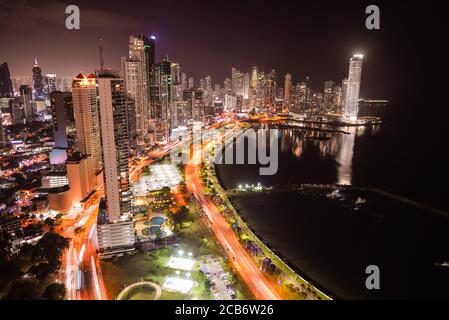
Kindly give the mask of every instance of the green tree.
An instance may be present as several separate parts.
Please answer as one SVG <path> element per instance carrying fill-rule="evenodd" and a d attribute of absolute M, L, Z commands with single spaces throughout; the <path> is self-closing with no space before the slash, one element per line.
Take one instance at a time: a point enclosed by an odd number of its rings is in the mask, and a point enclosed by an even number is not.
<path fill-rule="evenodd" d="M 44 235 L 36 245 L 35 249 L 34 256 L 35 261 L 45 258 L 49 264 L 53 266 L 58 269 L 60 265 L 60 260 L 63 250 L 69 247 L 69 241 L 65 238 L 54 232 L 49 232 Z"/>
<path fill-rule="evenodd" d="M 30 280 L 17 280 L 12 283 L 10 288 L 6 296 L 5 295 L 5 300 L 34 300 L 38 299 L 38 285 L 36 281 Z"/>
<path fill-rule="evenodd" d="M 42 296 L 42 298 L 49 300 L 63 300 L 66 294 L 66 289 L 64 285 L 62 284 L 57 283 L 53 283 L 49 285 L 48 285 L 45 290 Z"/>
<path fill-rule="evenodd" d="M 187 207 L 186 206 L 182 206 L 173 214 L 171 214 L 171 215 L 173 222 L 175 225 L 179 225 L 188 220 L 189 211 Z"/>
<path fill-rule="evenodd" d="M 31 273 L 35 275 L 37 279 L 41 280 L 46 278 L 52 273 L 56 271 L 54 265 L 50 265 L 49 263 L 40 263 L 37 265 L 35 265 L 29 268 L 28 273 Z"/>
<path fill-rule="evenodd" d="M 23 274 L 17 261 L 9 261 L 5 259 L 0 259 L 0 279 L 4 279 L 9 280 L 17 278 Z"/>

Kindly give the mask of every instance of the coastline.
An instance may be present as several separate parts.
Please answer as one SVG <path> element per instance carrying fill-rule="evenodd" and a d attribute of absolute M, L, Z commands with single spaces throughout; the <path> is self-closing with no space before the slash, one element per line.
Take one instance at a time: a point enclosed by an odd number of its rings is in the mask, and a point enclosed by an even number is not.
<path fill-rule="evenodd" d="M 247 235 L 253 241 L 261 248 L 265 256 L 269 257 L 279 270 L 281 270 L 288 278 L 291 282 L 299 288 L 316 292 L 316 296 L 318 300 L 333 300 L 336 296 L 330 293 L 324 293 L 328 290 L 318 285 L 311 279 L 305 276 L 304 273 L 295 266 L 288 263 L 276 253 L 270 244 L 264 242 L 257 236 L 256 231 L 253 231 L 248 225 L 244 218 L 242 217 L 228 198 L 220 180 L 217 175 L 215 165 L 214 163 L 210 163 L 207 167 L 208 174 L 218 193 L 232 213 L 234 217 Z M 212 159 L 216 159 L 215 148 L 213 150 Z M 229 145 L 225 145 L 223 147 L 225 148 Z"/>

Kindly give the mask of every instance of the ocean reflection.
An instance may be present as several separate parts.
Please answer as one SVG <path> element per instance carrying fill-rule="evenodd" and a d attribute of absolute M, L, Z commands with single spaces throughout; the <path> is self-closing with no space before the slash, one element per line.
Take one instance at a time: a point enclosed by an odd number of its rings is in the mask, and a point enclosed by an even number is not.
<path fill-rule="evenodd" d="M 294 128 L 285 129 L 282 131 L 280 151 L 284 153 L 289 152 L 297 158 L 301 158 L 308 148 L 313 148 L 318 149 L 321 157 L 328 158 L 332 158 L 335 162 L 337 166 L 337 179 L 335 183 L 349 186 L 352 182 L 352 167 L 356 137 L 368 134 L 373 135 L 377 135 L 379 131 L 379 126 L 367 127 L 355 127 L 351 126 L 347 127 L 311 126 L 297 126 Z"/>

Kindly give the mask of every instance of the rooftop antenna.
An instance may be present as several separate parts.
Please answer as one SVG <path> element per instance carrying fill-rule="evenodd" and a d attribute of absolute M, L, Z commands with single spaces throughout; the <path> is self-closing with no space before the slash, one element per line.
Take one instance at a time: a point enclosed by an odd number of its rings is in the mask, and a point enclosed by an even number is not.
<path fill-rule="evenodd" d="M 103 52 L 102 43 L 102 39 L 103 41 L 101 34 L 99 37 L 99 47 L 100 63 L 100 71 L 103 71 L 104 63 Z"/>

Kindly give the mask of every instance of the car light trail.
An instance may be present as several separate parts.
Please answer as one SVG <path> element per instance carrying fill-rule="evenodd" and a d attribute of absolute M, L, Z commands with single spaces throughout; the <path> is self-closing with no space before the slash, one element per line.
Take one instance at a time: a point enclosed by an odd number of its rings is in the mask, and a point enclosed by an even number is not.
<path fill-rule="evenodd" d="M 96 269 L 95 260 L 93 256 L 91 256 L 91 267 L 95 290 L 96 296 L 98 300 L 103 300 L 99 284 L 98 277 Z"/>

